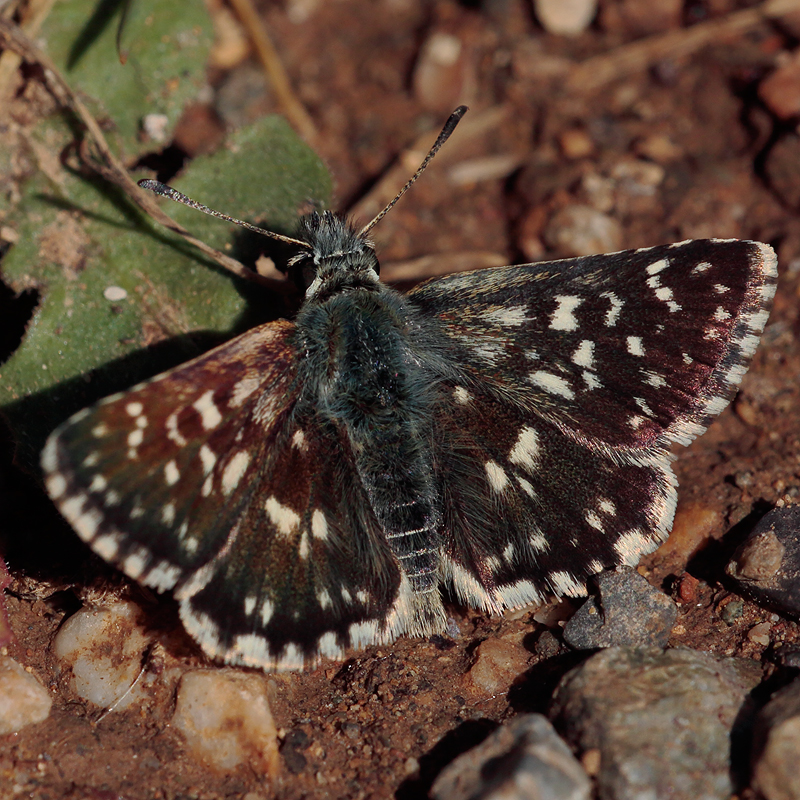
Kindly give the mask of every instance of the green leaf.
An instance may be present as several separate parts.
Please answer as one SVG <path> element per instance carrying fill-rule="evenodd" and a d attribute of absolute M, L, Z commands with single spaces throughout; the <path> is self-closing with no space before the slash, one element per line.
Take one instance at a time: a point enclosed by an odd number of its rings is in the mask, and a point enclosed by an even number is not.
<path fill-rule="evenodd" d="M 167 130 L 171 130 L 187 102 L 195 97 L 206 80 L 205 70 L 212 38 L 210 21 L 202 1 L 167 3 L 157 0 L 133 0 L 129 3 L 122 35 L 122 48 L 127 57 L 126 63 L 120 63 L 116 45 L 118 25 L 126 3 L 115 0 L 71 0 L 56 3 L 44 24 L 39 39 L 45 42 L 45 49 L 72 87 L 84 97 L 95 117 L 108 119 L 114 126 L 118 145 L 126 158 L 151 150 L 153 145 L 136 137 L 147 114 L 161 114 L 167 117 Z"/>
<path fill-rule="evenodd" d="M 2 261 L 3 280 L 18 292 L 35 286 L 42 297 L 19 348 L 0 369 L 0 407 L 9 419 L 19 442 L 18 459 L 27 467 L 36 464 L 45 436 L 61 421 L 87 403 L 183 361 L 255 322 L 277 317 L 280 305 L 267 291 L 231 277 L 176 236 L 147 221 L 128 199 L 101 181 L 90 181 L 64 170 L 39 174 L 26 185 L 23 199 L 6 223 L 16 227 L 18 241 Z M 282 117 L 269 117 L 231 137 L 226 150 L 193 161 L 176 187 L 209 206 L 274 229 L 291 230 L 299 209 L 309 201 L 324 206 L 330 192 L 330 179 L 319 159 L 296 136 Z M 233 226 L 167 200 L 166 211 L 201 238 L 223 250 Z M 57 148 L 69 142 L 69 131 L 51 123 L 40 130 L 37 147 Z M 120 288 L 126 293 L 125 299 L 114 299 Z"/>

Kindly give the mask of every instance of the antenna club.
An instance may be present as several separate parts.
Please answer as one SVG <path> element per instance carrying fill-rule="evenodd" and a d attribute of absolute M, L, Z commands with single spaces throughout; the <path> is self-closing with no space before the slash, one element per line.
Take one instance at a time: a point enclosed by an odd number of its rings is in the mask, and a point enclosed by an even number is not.
<path fill-rule="evenodd" d="M 454 110 L 448 118 L 431 148 L 418 169 L 401 189 L 390 203 L 366 225 L 359 232 L 359 236 L 364 237 L 387 213 L 416 181 L 426 168 L 430 162 L 451 135 L 462 118 L 468 110 L 468 106 L 462 105 Z"/>

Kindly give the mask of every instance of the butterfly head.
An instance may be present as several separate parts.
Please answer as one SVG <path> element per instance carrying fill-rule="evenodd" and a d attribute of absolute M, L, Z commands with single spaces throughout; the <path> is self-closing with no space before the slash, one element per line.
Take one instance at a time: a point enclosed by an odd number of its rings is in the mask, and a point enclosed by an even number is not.
<path fill-rule="evenodd" d="M 319 299 L 325 295 L 355 288 L 369 288 L 378 284 L 379 265 L 373 244 L 364 236 L 359 233 L 343 218 L 329 211 L 321 213 L 315 212 L 301 219 L 299 237 L 307 246 L 292 259 L 291 268 L 299 277 L 301 284 L 305 288 L 306 299 Z"/>

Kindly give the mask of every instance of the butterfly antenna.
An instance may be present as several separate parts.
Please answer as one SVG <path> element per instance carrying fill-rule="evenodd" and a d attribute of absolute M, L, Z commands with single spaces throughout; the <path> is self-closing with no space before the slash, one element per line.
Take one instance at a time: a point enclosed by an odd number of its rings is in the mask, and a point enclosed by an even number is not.
<path fill-rule="evenodd" d="M 192 199 L 173 188 L 159 181 L 148 179 L 138 181 L 140 187 L 166 197 L 217 218 L 222 219 L 254 232 L 282 242 L 310 250 L 310 245 L 306 242 L 279 234 L 275 232 L 264 229 L 210 208 Z"/>
<path fill-rule="evenodd" d="M 358 235 L 363 238 L 386 214 L 408 190 L 425 170 L 430 162 L 451 135 L 468 109 L 467 106 L 461 105 L 453 112 L 447 120 L 433 145 L 417 170 L 387 206 L 365 226 L 361 229 Z"/>

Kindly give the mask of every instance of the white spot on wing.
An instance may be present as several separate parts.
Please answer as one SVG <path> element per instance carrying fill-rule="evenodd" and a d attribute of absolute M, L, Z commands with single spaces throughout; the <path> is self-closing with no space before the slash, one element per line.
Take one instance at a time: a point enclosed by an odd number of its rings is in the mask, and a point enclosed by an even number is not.
<path fill-rule="evenodd" d="M 454 389 L 453 395 L 456 403 L 463 405 L 467 404 L 473 399 L 469 393 L 464 387 L 460 386 L 456 386 Z"/>
<path fill-rule="evenodd" d="M 660 259 L 647 267 L 646 272 L 650 275 L 655 275 L 663 270 L 669 266 L 669 261 L 666 259 Z"/>
<path fill-rule="evenodd" d="M 126 412 L 132 417 L 137 417 L 142 414 L 144 407 L 142 403 L 138 401 L 133 401 L 126 404 L 125 408 Z"/>
<path fill-rule="evenodd" d="M 286 536 L 290 534 L 299 527 L 301 520 L 299 515 L 289 507 L 281 504 L 273 495 L 265 502 L 265 509 L 270 520 L 276 527 L 280 534 Z"/>
<path fill-rule="evenodd" d="M 720 305 L 715 311 L 714 315 L 714 319 L 721 322 L 727 320 L 731 318 L 731 314 L 725 309 Z"/>
<path fill-rule="evenodd" d="M 222 417 L 216 404 L 213 399 L 213 390 L 208 390 L 192 404 L 196 411 L 200 414 L 202 427 L 206 430 L 210 430 L 216 427 L 222 421 Z"/>
<path fill-rule="evenodd" d="M 260 613 L 261 623 L 264 627 L 269 623 L 274 613 L 274 604 L 269 599 L 265 599 L 261 606 Z"/>
<path fill-rule="evenodd" d="M 100 492 L 104 491 L 107 486 L 107 481 L 101 474 L 95 474 L 89 486 L 89 491 L 96 492 Z"/>
<path fill-rule="evenodd" d="M 204 475 L 209 475 L 215 464 L 217 459 L 217 457 L 207 444 L 203 444 L 200 449 L 199 453 L 203 468 Z"/>
<path fill-rule="evenodd" d="M 167 418 L 166 422 L 167 438 L 175 442 L 180 447 L 187 445 L 187 440 L 181 435 L 178 429 L 178 415 L 176 411 Z"/>
<path fill-rule="evenodd" d="M 531 473 L 536 467 L 539 454 L 539 438 L 537 432 L 532 427 L 523 427 L 520 432 L 516 441 L 509 455 L 509 460 L 513 463 L 524 467 Z"/>
<path fill-rule="evenodd" d="M 308 535 L 307 531 L 303 531 L 301 535 L 299 544 L 298 549 L 298 555 L 301 559 L 306 560 L 310 553 L 310 544 Z"/>
<path fill-rule="evenodd" d="M 564 378 L 545 371 L 540 370 L 527 375 L 527 381 L 551 394 L 559 396 L 570 400 L 574 399 L 574 393 Z"/>
<path fill-rule="evenodd" d="M 319 509 L 315 509 L 312 515 L 311 522 L 311 531 L 313 537 L 324 541 L 328 539 L 328 524 L 324 513 Z"/>
<path fill-rule="evenodd" d="M 532 484 L 525 479 L 520 476 L 515 476 L 515 478 L 518 483 L 523 490 L 529 497 L 534 498 L 535 494 Z"/>
<path fill-rule="evenodd" d="M 616 325 L 624 302 L 615 294 L 611 292 L 604 292 L 600 295 L 610 302 L 610 307 L 606 314 L 605 321 L 605 325 L 608 327 L 612 327 Z"/>
<path fill-rule="evenodd" d="M 604 532 L 602 522 L 598 515 L 594 511 L 588 510 L 585 515 L 586 522 L 592 527 L 601 532 Z"/>
<path fill-rule="evenodd" d="M 170 460 L 167 464 L 164 469 L 165 478 L 167 485 L 171 486 L 176 484 L 180 478 L 180 474 L 175 460 Z"/>
<path fill-rule="evenodd" d="M 508 481 L 507 475 L 500 465 L 498 465 L 494 460 L 490 460 L 485 463 L 485 468 L 490 485 L 494 491 L 500 493 L 506 488 Z"/>
<path fill-rule="evenodd" d="M 236 408 L 243 404 L 258 388 L 261 382 L 257 376 L 246 376 L 238 381 L 234 386 L 231 396 L 228 402 L 230 406 Z"/>
<path fill-rule="evenodd" d="M 161 516 L 162 522 L 166 525 L 170 526 L 174 523 L 176 510 L 173 503 L 168 503 L 163 506 Z"/>
<path fill-rule="evenodd" d="M 594 365 L 594 353 L 595 343 L 590 340 L 586 339 L 581 342 L 579 346 L 572 355 L 572 361 L 578 366 L 588 369 L 593 369 Z"/>
<path fill-rule="evenodd" d="M 554 298 L 558 305 L 551 316 L 550 329 L 557 330 L 572 331 L 578 329 L 578 322 L 573 313 L 582 301 L 582 298 L 576 296 L 558 295 Z"/>
<path fill-rule="evenodd" d="M 627 349 L 629 354 L 641 357 L 645 355 L 644 349 L 642 343 L 641 337 L 635 336 L 628 336 L 626 341 L 627 343 Z"/>
<path fill-rule="evenodd" d="M 236 489 L 250 462 L 250 454 L 246 451 L 238 451 L 229 461 L 224 468 L 221 479 L 222 492 L 227 496 Z"/>
<path fill-rule="evenodd" d="M 616 515 L 616 508 L 615 504 L 611 501 L 607 499 L 600 500 L 598 505 L 601 511 L 609 515 Z"/>

